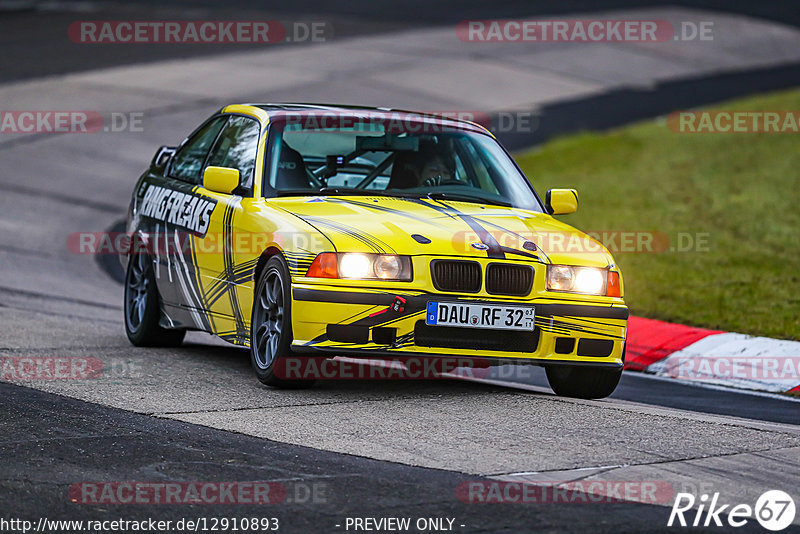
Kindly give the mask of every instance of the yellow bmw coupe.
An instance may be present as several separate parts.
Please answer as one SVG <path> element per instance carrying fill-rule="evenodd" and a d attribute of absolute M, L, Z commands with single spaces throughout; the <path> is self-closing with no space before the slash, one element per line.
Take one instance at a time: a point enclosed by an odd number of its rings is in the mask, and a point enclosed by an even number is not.
<path fill-rule="evenodd" d="M 287 378 L 282 372 L 288 359 L 344 356 L 376 359 L 465 357 L 496 363 L 544 365 L 550 385 L 558 395 L 600 399 L 613 393 L 624 363 L 627 317 L 620 271 L 606 249 L 592 238 L 553 217 L 577 210 L 578 194 L 570 189 L 550 189 L 543 199 L 490 132 L 478 124 L 439 116 L 386 109 L 300 104 L 230 104 L 205 121 L 177 147 L 161 147 L 133 190 L 127 229 L 134 245 L 122 257 L 126 273 L 124 304 L 126 334 L 137 346 L 180 345 L 186 330 L 208 331 L 231 343 L 249 347 L 254 373 L 263 384 L 280 387 L 307 387 L 313 378 Z"/>

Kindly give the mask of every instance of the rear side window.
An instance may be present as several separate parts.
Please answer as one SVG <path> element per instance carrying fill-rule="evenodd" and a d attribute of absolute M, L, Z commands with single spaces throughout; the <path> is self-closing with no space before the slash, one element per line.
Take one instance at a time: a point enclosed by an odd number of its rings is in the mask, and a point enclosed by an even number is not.
<path fill-rule="evenodd" d="M 232 116 L 218 137 L 211 151 L 207 165 L 238 169 L 240 173 L 240 192 L 252 194 L 254 168 L 260 133 L 260 123 L 254 119 L 241 116 Z"/>
<path fill-rule="evenodd" d="M 227 117 L 219 117 L 210 121 L 199 130 L 182 146 L 178 150 L 176 154 L 172 159 L 169 171 L 170 177 L 197 185 L 202 184 L 202 169 L 210 148 L 227 120 Z"/>

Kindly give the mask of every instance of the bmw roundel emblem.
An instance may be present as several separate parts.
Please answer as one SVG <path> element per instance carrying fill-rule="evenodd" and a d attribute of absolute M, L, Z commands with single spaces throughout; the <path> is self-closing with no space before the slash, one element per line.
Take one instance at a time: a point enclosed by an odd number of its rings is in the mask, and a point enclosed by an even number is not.
<path fill-rule="evenodd" d="M 478 250 L 488 250 L 489 246 L 483 243 L 471 243 L 471 247 Z"/>

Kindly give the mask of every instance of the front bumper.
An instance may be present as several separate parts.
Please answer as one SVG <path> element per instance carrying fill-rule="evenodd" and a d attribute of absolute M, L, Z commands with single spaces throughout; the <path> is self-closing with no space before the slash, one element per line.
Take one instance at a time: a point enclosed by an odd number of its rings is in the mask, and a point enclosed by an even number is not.
<path fill-rule="evenodd" d="M 623 302 L 605 303 L 544 297 L 524 299 L 466 296 L 411 291 L 304 284 L 292 284 L 292 301 L 293 351 L 308 353 L 384 358 L 410 356 L 482 358 L 493 361 L 541 364 L 572 364 L 617 367 L 622 366 L 628 311 Z M 535 307 L 535 327 L 533 332 L 425 326 L 425 312 L 428 300 L 526 304 Z"/>

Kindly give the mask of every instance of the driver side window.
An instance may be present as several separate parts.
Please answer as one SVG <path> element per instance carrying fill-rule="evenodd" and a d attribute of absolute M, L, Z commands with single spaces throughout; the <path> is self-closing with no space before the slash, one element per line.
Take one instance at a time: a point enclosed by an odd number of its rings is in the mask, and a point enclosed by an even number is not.
<path fill-rule="evenodd" d="M 172 159 L 168 173 L 170 177 L 197 185 L 202 184 L 202 168 L 210 148 L 227 120 L 227 117 L 217 117 L 206 124 L 180 148 Z"/>
<path fill-rule="evenodd" d="M 207 165 L 238 169 L 240 173 L 239 193 L 252 194 L 254 167 L 260 135 L 260 123 L 254 119 L 241 116 L 232 116 L 218 137 L 210 153 Z"/>

